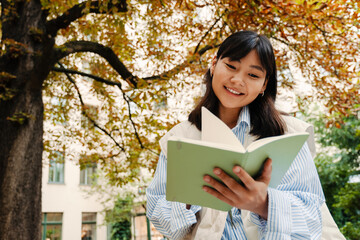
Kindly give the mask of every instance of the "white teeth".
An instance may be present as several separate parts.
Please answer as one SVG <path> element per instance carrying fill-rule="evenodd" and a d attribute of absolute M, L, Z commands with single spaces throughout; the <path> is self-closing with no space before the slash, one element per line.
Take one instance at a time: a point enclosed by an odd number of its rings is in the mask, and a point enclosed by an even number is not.
<path fill-rule="evenodd" d="M 238 95 L 242 94 L 232 89 L 225 87 L 228 91 L 234 94 Z"/>

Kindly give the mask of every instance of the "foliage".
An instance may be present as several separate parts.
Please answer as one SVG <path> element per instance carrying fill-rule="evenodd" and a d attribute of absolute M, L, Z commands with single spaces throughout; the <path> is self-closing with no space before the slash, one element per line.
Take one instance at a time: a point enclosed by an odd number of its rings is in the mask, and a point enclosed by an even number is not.
<path fill-rule="evenodd" d="M 133 198 L 129 196 L 125 197 L 127 198 L 121 199 L 119 198 L 116 202 L 114 208 L 110 211 L 107 212 L 105 220 L 106 222 L 111 224 L 112 226 L 111 239 L 114 240 L 124 240 L 131 239 L 131 221 L 133 205 Z"/>
<path fill-rule="evenodd" d="M 111 235 L 111 240 L 130 240 L 131 238 L 131 231 L 130 226 L 131 228 L 131 222 L 128 220 L 123 220 L 125 221 L 115 223 L 113 226 L 113 229 Z"/>
<path fill-rule="evenodd" d="M 107 174 L 111 183 L 121 185 L 138 178 L 140 168 L 154 169 L 159 152 L 158 139 L 178 121 L 178 116 L 185 116 L 193 105 L 193 100 L 184 101 L 185 94 L 199 87 L 201 77 L 220 42 L 233 32 L 245 29 L 253 29 L 268 36 L 274 42 L 281 87 L 292 88 L 297 80 L 291 75 L 290 63 L 300 68 L 302 73 L 317 90 L 316 94 L 305 97 L 324 100 L 330 113 L 338 112 L 346 116 L 352 113 L 352 105 L 356 103 L 359 90 L 359 66 L 355 64 L 359 58 L 358 46 L 360 37 L 358 18 L 360 9 L 356 1 L 339 0 L 303 1 L 234 1 L 230 0 L 202 1 L 183 0 L 141 1 L 134 0 L 78 1 L 41 0 L 41 7 L 38 14 L 43 14 L 42 25 L 36 26 L 34 22 L 25 34 L 11 32 L 19 21 L 29 22 L 24 18 L 32 14 L 19 14 L 25 9 L 35 9 L 36 1 L 4 1 L 2 5 L 1 39 L 2 51 L 0 94 L 1 101 L 8 101 L 21 93 L 17 88 L 26 84 L 18 83 L 21 66 L 16 67 L 17 59 L 41 59 L 32 65 L 44 70 L 43 75 L 24 78 L 42 84 L 45 127 L 44 150 L 50 152 L 66 148 L 68 158 L 76 160 L 86 155 L 95 160 Z M 11 121 L 25 122 L 28 112 L 19 112 L 20 118 L 16 115 L 8 116 Z M 158 106 L 175 99 L 179 100 L 164 111 Z M 40 72 L 34 67 L 29 73 Z M 194 95 L 199 95 L 199 91 L 195 91 Z M 29 46 L 30 41 L 34 46 Z"/>
<path fill-rule="evenodd" d="M 234 32 L 246 29 L 255 30 L 268 36 L 274 43 L 281 87 L 291 89 L 298 79 L 292 72 L 291 66 L 296 66 L 316 89 L 316 93 L 310 93 L 304 98 L 313 101 L 320 100 L 326 104 L 329 116 L 336 116 L 328 122 L 330 127 L 339 125 L 343 116 L 347 117 L 354 113 L 353 105 L 358 104 L 359 88 L 359 44 L 360 34 L 359 15 L 360 9 L 358 1 L 340 0 L 247 1 L 219 0 L 130 0 L 2 0 L 1 4 L 0 91 L 0 189 L 0 203 L 10 205 L 1 209 L 0 220 L 7 226 L 16 226 L 19 231 L 0 230 L 0 238 L 9 239 L 16 237 L 9 236 L 25 229 L 35 229 L 32 238 L 37 239 L 41 228 L 27 225 L 40 220 L 41 158 L 64 149 L 68 159 L 77 161 L 81 158 L 96 162 L 107 176 L 111 184 L 120 186 L 138 179 L 141 168 L 154 170 L 159 152 L 158 141 L 162 135 L 188 113 L 194 104 L 193 95 L 200 95 L 201 78 L 221 41 Z M 29 196 L 26 182 L 38 187 Z M 35 207 L 17 208 L 28 195 L 26 203 Z"/>
<path fill-rule="evenodd" d="M 360 224 L 359 222 L 355 223 L 350 222 L 346 222 L 346 224 L 340 229 L 347 238 L 348 239 L 353 239 L 351 240 L 359 239 L 360 233 Z"/>
<path fill-rule="evenodd" d="M 58 143 L 75 142 L 84 146 L 82 153 L 96 151 L 99 163 L 106 172 L 110 181 L 115 184 L 122 184 L 137 178 L 139 167 L 154 168 L 159 150 L 157 142 L 164 132 L 176 123 L 176 115 L 170 105 L 166 112 L 156 110 L 158 105 L 179 95 L 182 90 L 193 89 L 199 85 L 199 79 L 204 72 L 215 47 L 230 33 L 244 29 L 254 29 L 270 37 L 274 43 L 282 87 L 292 88 L 296 80 L 291 74 L 289 62 L 299 67 L 304 75 L 309 77 L 313 86 L 317 88 L 319 94 L 305 97 L 323 99 L 326 103 L 330 113 L 335 111 L 350 114 L 348 106 L 354 103 L 355 92 L 359 91 L 355 71 L 351 71 L 358 55 L 356 51 L 359 40 L 359 27 L 356 20 L 359 13 L 357 4 L 347 1 L 339 1 L 335 3 L 328 1 L 279 1 L 275 4 L 271 1 L 252 2 L 242 1 L 202 1 L 131 1 L 128 6 L 128 11 L 114 14 L 89 14 L 78 19 L 58 32 L 58 48 L 65 52 L 70 49 L 66 42 L 77 41 L 87 41 L 96 42 L 111 48 L 138 82 L 135 87 L 131 81 L 119 77 L 119 72 L 112 64 L 92 53 L 77 53 L 66 57 L 61 60 L 63 68 L 55 68 L 44 84 L 45 107 L 45 121 L 74 121 L 75 110 L 95 120 L 84 129 L 70 123 L 64 131 L 45 136 L 50 141 L 64 135 L 68 137 L 67 142 L 64 138 Z M 49 11 L 50 18 L 55 19 L 75 5 L 77 1 L 50 1 L 42 0 L 43 7 Z M 70 68 L 76 73 L 84 72 L 89 73 L 88 77 L 79 75 L 64 75 L 65 70 Z M 104 82 L 93 81 L 95 76 L 121 84 L 110 86 Z M 95 114 L 90 114 L 87 110 L 88 102 L 95 102 L 97 109 Z M 55 105 L 50 102 L 55 98 L 62 99 L 64 104 Z M 188 104 L 182 112 L 186 114 L 193 104 Z M 47 145 L 46 150 L 61 147 Z M 87 85 L 78 91 L 76 85 Z M 77 98 L 79 94 L 83 95 L 83 103 Z M 52 131 L 49 126 L 45 132 Z M 337 87 L 340 82 L 342 87 Z"/>
<path fill-rule="evenodd" d="M 334 147 L 338 150 L 328 151 L 317 156 L 316 163 L 324 192 L 328 206 L 335 220 L 343 234 L 349 239 L 360 239 L 359 225 L 360 227 L 360 181 L 351 180 L 351 177 L 360 176 L 360 119 L 355 116 L 350 116 L 343 119 L 343 123 L 337 127 L 327 128 L 322 117 L 318 118 L 315 123 L 316 131 L 319 137 L 319 141 L 323 147 Z"/>

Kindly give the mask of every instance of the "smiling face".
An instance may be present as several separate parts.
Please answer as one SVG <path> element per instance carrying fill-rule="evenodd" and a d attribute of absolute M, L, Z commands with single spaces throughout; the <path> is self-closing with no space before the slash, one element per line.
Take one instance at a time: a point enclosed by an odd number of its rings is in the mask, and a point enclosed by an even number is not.
<path fill-rule="evenodd" d="M 246 56 L 237 61 L 232 61 L 227 57 L 220 59 L 215 58 L 212 64 L 211 70 L 213 78 L 212 81 L 212 87 L 215 94 L 218 98 L 220 102 L 219 105 L 219 111 L 220 119 L 226 113 L 231 113 L 237 116 L 242 108 L 255 100 L 258 95 L 265 91 L 267 82 L 266 79 L 266 70 L 261 64 L 258 54 L 255 50 L 251 50 Z"/>

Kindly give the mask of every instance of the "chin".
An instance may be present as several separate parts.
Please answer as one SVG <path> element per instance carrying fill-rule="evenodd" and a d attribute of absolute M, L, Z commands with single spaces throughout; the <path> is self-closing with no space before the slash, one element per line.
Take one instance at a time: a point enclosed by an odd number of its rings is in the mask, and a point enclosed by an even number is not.
<path fill-rule="evenodd" d="M 240 106 L 228 105 L 224 105 L 222 104 L 224 108 L 224 109 L 229 110 L 237 110 L 242 108 L 244 106 Z"/>

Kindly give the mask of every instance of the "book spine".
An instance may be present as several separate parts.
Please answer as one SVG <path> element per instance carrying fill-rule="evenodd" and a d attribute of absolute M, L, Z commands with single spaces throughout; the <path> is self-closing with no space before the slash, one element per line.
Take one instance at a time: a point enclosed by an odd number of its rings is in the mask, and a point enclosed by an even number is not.
<path fill-rule="evenodd" d="M 247 164 L 249 156 L 250 155 L 248 151 L 246 150 L 245 154 L 244 155 L 244 163 L 242 168 L 245 169 L 247 169 Z"/>

